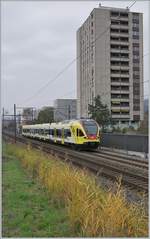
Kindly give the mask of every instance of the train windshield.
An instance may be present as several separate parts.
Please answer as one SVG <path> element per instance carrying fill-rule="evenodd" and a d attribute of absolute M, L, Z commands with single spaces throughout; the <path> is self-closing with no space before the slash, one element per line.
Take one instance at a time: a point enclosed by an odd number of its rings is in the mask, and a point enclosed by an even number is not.
<path fill-rule="evenodd" d="M 96 135 L 98 130 L 98 127 L 95 121 L 82 121 L 82 124 L 88 136 L 89 135 Z"/>

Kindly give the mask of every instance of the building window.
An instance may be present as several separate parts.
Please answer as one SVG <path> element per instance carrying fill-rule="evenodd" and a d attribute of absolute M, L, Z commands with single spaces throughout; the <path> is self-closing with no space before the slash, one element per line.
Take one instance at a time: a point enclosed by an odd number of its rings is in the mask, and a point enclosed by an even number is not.
<path fill-rule="evenodd" d="M 139 24 L 139 19 L 132 19 L 132 22 L 136 24 Z"/>
<path fill-rule="evenodd" d="M 138 56 L 139 58 L 139 50 L 135 51 L 133 51 L 133 57 L 137 56 L 136 57 Z"/>
<path fill-rule="evenodd" d="M 133 35 L 139 35 L 139 32 L 137 32 L 133 31 Z"/>
<path fill-rule="evenodd" d="M 112 45 L 111 43 L 111 48 L 114 49 L 119 49 L 120 48 L 119 45 Z"/>
<path fill-rule="evenodd" d="M 139 48 L 137 47 L 133 47 L 133 54 L 138 55 L 139 55 Z"/>
<path fill-rule="evenodd" d="M 114 25 L 119 25 L 119 21 L 115 20 L 111 20 L 111 24 Z"/>
<path fill-rule="evenodd" d="M 128 46 L 120 46 L 120 49 L 123 50 L 128 50 L 129 49 Z"/>
<path fill-rule="evenodd" d="M 122 61 L 120 65 L 123 66 L 129 66 L 129 62 L 126 62 Z"/>
<path fill-rule="evenodd" d="M 138 59 L 133 59 L 133 63 L 139 63 L 141 61 Z"/>
<path fill-rule="evenodd" d="M 138 74 L 139 75 L 135 75 L 133 72 L 133 79 L 140 79 L 140 75 Z"/>
<path fill-rule="evenodd" d="M 134 27 L 133 26 L 132 31 L 139 32 L 139 27 Z"/>
<path fill-rule="evenodd" d="M 116 41 L 119 41 L 119 37 L 112 37 L 111 35 L 110 40 Z"/>
<path fill-rule="evenodd" d="M 111 28 L 111 33 L 119 33 L 119 29 L 115 29 Z"/>
<path fill-rule="evenodd" d="M 126 25 L 127 26 L 128 25 L 128 21 L 120 21 L 120 25 Z"/>
<path fill-rule="evenodd" d="M 129 78 L 121 78 L 121 82 L 125 83 L 129 83 Z"/>
<path fill-rule="evenodd" d="M 120 37 L 120 41 L 124 41 L 128 42 L 128 38 L 126 37 Z"/>
<path fill-rule="evenodd" d="M 139 55 L 133 55 L 133 59 L 139 59 Z"/>
<path fill-rule="evenodd" d="M 138 111 L 140 110 L 140 106 L 138 105 L 134 105 L 133 108 L 133 110 Z"/>
<path fill-rule="evenodd" d="M 140 71 L 140 68 L 138 67 L 133 67 L 133 72 L 136 71 Z"/>
<path fill-rule="evenodd" d="M 128 13 L 120 12 L 120 17 L 128 17 Z"/>
<path fill-rule="evenodd" d="M 121 70 L 121 74 L 129 74 L 129 70 Z"/>
<path fill-rule="evenodd" d="M 133 13 L 133 17 L 134 19 L 138 19 L 139 17 L 139 13 Z"/>
<path fill-rule="evenodd" d="M 119 12 L 113 11 L 111 12 L 111 16 L 117 17 L 118 15 L 119 17 Z"/>
<path fill-rule="evenodd" d="M 128 30 L 126 29 L 120 29 L 120 33 L 128 33 Z"/>
<path fill-rule="evenodd" d="M 140 104 L 140 99 L 133 99 L 133 104 Z"/>
<path fill-rule="evenodd" d="M 133 35 L 133 39 L 137 39 L 138 40 L 139 39 L 139 35 Z"/>
<path fill-rule="evenodd" d="M 133 43 L 133 47 L 137 47 L 138 48 L 139 47 L 139 43 Z"/>

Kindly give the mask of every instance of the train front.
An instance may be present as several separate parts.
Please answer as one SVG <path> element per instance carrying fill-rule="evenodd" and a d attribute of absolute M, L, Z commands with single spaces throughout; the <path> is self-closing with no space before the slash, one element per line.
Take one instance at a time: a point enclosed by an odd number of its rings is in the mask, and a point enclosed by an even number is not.
<path fill-rule="evenodd" d="M 95 120 L 89 119 L 81 119 L 80 122 L 83 128 L 86 135 L 85 140 L 83 144 L 84 144 L 85 148 L 90 149 L 94 149 L 98 148 L 98 147 L 100 144 L 100 128 L 98 124 Z"/>

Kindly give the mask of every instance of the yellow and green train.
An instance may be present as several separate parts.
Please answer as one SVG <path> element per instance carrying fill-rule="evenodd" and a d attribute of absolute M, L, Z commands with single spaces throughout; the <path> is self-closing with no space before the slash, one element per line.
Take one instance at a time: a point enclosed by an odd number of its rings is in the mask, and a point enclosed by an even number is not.
<path fill-rule="evenodd" d="M 69 145 L 76 149 L 95 149 L 99 146 L 100 142 L 100 128 L 98 124 L 95 120 L 89 119 L 82 119 L 78 120 L 67 120 L 62 122 L 56 123 L 41 124 L 29 125 L 23 125 L 22 130 L 22 135 L 24 136 L 55 143 Z"/>

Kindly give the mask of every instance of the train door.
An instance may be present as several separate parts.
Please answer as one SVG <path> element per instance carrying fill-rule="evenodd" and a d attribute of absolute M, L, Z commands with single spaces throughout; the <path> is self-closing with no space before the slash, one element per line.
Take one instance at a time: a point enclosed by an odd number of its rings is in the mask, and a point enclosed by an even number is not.
<path fill-rule="evenodd" d="M 56 132 L 56 128 L 54 128 L 54 141 L 56 144 L 56 139 L 57 135 Z"/>
<path fill-rule="evenodd" d="M 75 144 L 79 143 L 76 141 L 78 141 L 77 136 L 76 127 L 72 126 L 71 127 L 72 136 L 73 142 Z"/>
<path fill-rule="evenodd" d="M 61 134 L 62 140 L 62 144 L 64 144 L 64 128 L 62 128 Z"/>
<path fill-rule="evenodd" d="M 84 136 L 85 136 L 81 129 L 77 128 L 76 131 L 77 140 L 77 144 L 83 144 L 84 140 Z"/>

